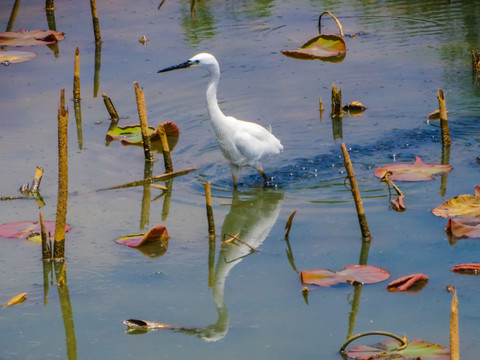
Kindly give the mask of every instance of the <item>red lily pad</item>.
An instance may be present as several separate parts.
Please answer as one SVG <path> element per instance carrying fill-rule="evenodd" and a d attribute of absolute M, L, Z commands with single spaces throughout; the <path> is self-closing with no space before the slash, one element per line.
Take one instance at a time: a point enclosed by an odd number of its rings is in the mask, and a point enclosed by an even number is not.
<path fill-rule="evenodd" d="M 363 284 L 375 283 L 386 280 L 390 275 L 388 271 L 378 267 L 367 265 L 349 265 L 344 268 L 346 269 L 336 272 L 332 272 L 328 270 L 309 270 L 301 272 L 301 279 L 303 284 L 311 284 L 324 287 L 328 287 L 339 283 L 346 282 L 352 283 L 355 282 Z"/>
<path fill-rule="evenodd" d="M 450 360 L 450 350 L 437 344 L 428 343 L 420 339 L 415 339 L 408 341 L 407 345 L 403 350 L 398 350 L 399 344 L 397 340 L 393 339 L 388 339 L 373 346 L 363 345 L 356 346 L 347 352 L 347 356 L 352 359 L 360 360 L 383 359 L 410 360 Z"/>
<path fill-rule="evenodd" d="M 298 49 L 292 50 L 282 50 L 282 54 L 292 58 L 304 60 L 319 60 L 331 62 L 341 62 L 345 58 L 346 52 L 346 47 L 345 42 L 342 36 L 333 34 L 322 35 L 322 34 L 309 40 Z"/>
<path fill-rule="evenodd" d="M 0 64 L 7 65 L 14 63 L 18 63 L 28 61 L 34 58 L 37 54 L 33 52 L 21 51 L 17 51 L 3 50 L 5 51 L 0 51 Z"/>
<path fill-rule="evenodd" d="M 382 178 L 389 173 L 388 179 L 399 181 L 422 181 L 433 180 L 432 175 L 451 171 L 452 167 L 449 165 L 445 165 L 432 163 L 428 164 L 424 162 L 421 158 L 417 156 L 414 163 L 400 163 L 388 165 L 378 168 L 375 172 L 375 177 Z"/>
<path fill-rule="evenodd" d="M 121 141 L 122 145 L 128 146 L 129 145 L 142 146 L 142 138 L 140 125 L 126 125 L 128 126 L 120 127 L 116 126 L 108 130 L 107 135 L 107 141 Z M 176 124 L 170 121 L 160 124 L 164 127 L 170 152 L 172 151 L 178 142 L 179 134 L 179 130 Z M 160 153 L 163 150 L 157 128 L 149 127 L 148 132 L 151 140 L 152 150 Z"/>
<path fill-rule="evenodd" d="M 167 250 L 169 237 L 167 229 L 164 225 L 156 225 L 150 229 L 147 233 L 143 234 L 128 235 L 120 238 L 115 241 L 116 243 L 124 245 L 133 248 L 135 248 L 142 252 L 144 255 L 152 258 L 162 256 Z"/>
<path fill-rule="evenodd" d="M 443 218 L 458 216 L 480 216 L 480 186 L 476 185 L 475 188 L 475 195 L 466 194 L 460 195 L 449 200 L 448 200 L 441 205 L 433 209 L 431 212 L 437 216 L 445 217 Z"/>
<path fill-rule="evenodd" d="M 40 222 L 38 221 L 34 222 L 30 221 L 20 221 L 16 222 L 6 223 L 0 225 L 0 237 L 11 238 L 29 238 L 40 233 L 41 229 Z M 46 230 L 47 235 L 55 233 L 55 229 L 56 221 L 44 221 L 44 225 Z M 71 230 L 70 226 L 66 223 L 65 228 L 66 233 Z"/>
<path fill-rule="evenodd" d="M 34 30 L 28 31 L 21 29 L 15 32 L 6 32 L 0 33 L 0 45 L 17 46 L 22 46 L 45 45 L 52 44 L 64 39 L 64 33 L 51 30 L 46 31 L 40 30 Z"/>
<path fill-rule="evenodd" d="M 428 276 L 420 273 L 418 274 L 414 274 L 405 276 L 397 279 L 388 284 L 387 291 L 392 292 L 398 292 L 415 293 L 420 291 L 427 285 L 428 281 Z"/>
<path fill-rule="evenodd" d="M 466 275 L 480 275 L 480 264 L 476 263 L 468 263 L 466 264 L 462 264 L 456 265 L 450 270 L 453 272 Z"/>

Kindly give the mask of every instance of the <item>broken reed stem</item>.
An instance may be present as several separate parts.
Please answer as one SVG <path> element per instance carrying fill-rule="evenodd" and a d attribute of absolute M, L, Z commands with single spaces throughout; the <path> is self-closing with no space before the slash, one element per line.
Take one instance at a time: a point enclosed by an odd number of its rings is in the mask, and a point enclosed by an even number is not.
<path fill-rule="evenodd" d="M 118 114 L 110 98 L 104 93 L 102 93 L 103 100 L 107 110 L 110 116 L 112 121 L 114 121 L 118 122 L 119 118 Z"/>
<path fill-rule="evenodd" d="M 10 15 L 6 29 L 6 32 L 9 32 L 13 30 L 14 25 L 18 11 L 20 4 L 21 0 L 15 0 L 15 2 Z"/>
<path fill-rule="evenodd" d="M 57 211 L 56 216 L 55 234 L 54 238 L 55 242 L 54 251 L 54 259 L 64 259 L 65 235 L 65 230 L 67 210 L 68 188 L 68 111 L 65 107 L 65 89 L 61 89 L 60 105 L 58 111 L 58 152 L 59 156 L 58 171 L 59 169 L 58 178 Z"/>
<path fill-rule="evenodd" d="M 319 95 L 319 110 L 320 114 L 322 114 L 324 110 L 322 98 Z"/>
<path fill-rule="evenodd" d="M 340 90 L 336 88 L 335 84 L 332 84 L 331 103 L 332 110 L 331 111 L 331 117 L 342 117 L 343 113 L 342 112 L 342 104 L 341 106 L 342 99 L 342 95 L 341 90 Z"/>
<path fill-rule="evenodd" d="M 345 166 L 348 176 L 350 182 L 352 195 L 353 195 L 360 227 L 361 229 L 363 239 L 371 239 L 371 235 L 368 226 L 365 213 L 363 207 L 363 205 L 358 187 L 350 158 L 348 152 L 344 143 L 342 143 L 341 147 L 344 159 Z"/>
<path fill-rule="evenodd" d="M 451 304 L 450 321 L 450 360 L 460 360 L 459 351 L 459 335 L 458 312 L 458 302 L 457 293 L 455 289 L 453 295 Z"/>
<path fill-rule="evenodd" d="M 173 172 L 173 166 L 171 157 L 169 147 L 165 130 L 162 124 L 158 124 L 158 131 L 160 138 L 161 141 L 164 160 L 165 167 L 165 171 L 166 173 Z"/>
<path fill-rule="evenodd" d="M 92 20 L 94 33 L 95 39 L 96 44 L 100 44 L 103 42 L 102 41 L 100 33 L 99 22 L 97 13 L 96 4 L 95 0 L 90 0 L 91 9 L 92 15 Z"/>
<path fill-rule="evenodd" d="M 474 75 L 478 75 L 478 72 L 480 72 L 480 53 L 478 49 L 473 49 L 472 52 L 472 73 L 473 71 Z"/>
<path fill-rule="evenodd" d="M 45 10 L 52 11 L 50 10 L 54 10 L 54 0 L 46 0 Z"/>
<path fill-rule="evenodd" d="M 442 145 L 446 146 L 450 146 L 451 143 L 449 131 L 448 120 L 447 115 L 445 98 L 444 93 L 442 89 L 438 89 L 438 99 L 440 118 L 440 125 L 441 131 Z"/>
<path fill-rule="evenodd" d="M 215 229 L 215 225 L 214 221 L 212 205 L 211 200 L 211 191 L 210 182 L 206 181 L 204 184 L 205 188 L 206 203 L 206 207 L 208 226 L 209 237 L 214 237 L 216 236 Z"/>
<path fill-rule="evenodd" d="M 79 54 L 79 48 L 77 47 L 75 51 L 74 60 L 74 76 L 73 91 L 73 95 L 74 101 L 80 101 L 80 75 Z"/>
<path fill-rule="evenodd" d="M 134 85 L 138 112 L 140 123 L 143 143 L 145 159 L 148 160 L 153 160 L 153 154 L 151 148 L 151 142 L 150 137 L 148 133 L 148 124 L 146 110 L 144 94 L 143 90 L 139 88 L 138 84 L 135 80 Z"/>
<path fill-rule="evenodd" d="M 43 174 L 43 168 L 38 166 L 36 168 L 36 172 L 32 181 L 31 187 L 30 187 L 29 191 L 31 194 L 35 194 L 39 192 L 39 189 Z"/>

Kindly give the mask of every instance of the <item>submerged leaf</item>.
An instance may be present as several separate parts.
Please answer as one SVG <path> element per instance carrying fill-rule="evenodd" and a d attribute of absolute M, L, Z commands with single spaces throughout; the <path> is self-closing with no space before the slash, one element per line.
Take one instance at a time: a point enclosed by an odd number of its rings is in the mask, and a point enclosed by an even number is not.
<path fill-rule="evenodd" d="M 458 216 L 480 216 L 480 186 L 477 185 L 475 188 L 475 195 L 463 194 L 465 195 L 460 195 L 449 200 L 448 200 L 441 205 L 433 209 L 432 213 L 438 216 L 445 217 L 443 218 Z"/>
<path fill-rule="evenodd" d="M 428 281 L 428 276 L 420 273 L 418 274 L 414 274 L 405 276 L 397 279 L 388 284 L 387 291 L 392 292 L 400 292 L 415 293 L 420 291 L 427 285 Z"/>
<path fill-rule="evenodd" d="M 33 52 L 21 51 L 17 51 L 3 50 L 5 51 L 0 51 L 0 64 L 7 65 L 11 64 L 12 63 L 18 63 L 28 61 L 34 58 L 37 54 Z"/>
<path fill-rule="evenodd" d="M 424 360 L 450 360 L 450 350 L 437 344 L 428 343 L 420 339 L 415 339 L 408 341 L 406 348 L 398 351 L 398 342 L 394 339 L 388 339 L 380 343 L 379 343 L 374 346 L 360 345 L 353 348 L 347 352 L 347 357 L 358 360 L 381 359 L 411 360 L 415 360 L 419 359 Z"/>
<path fill-rule="evenodd" d="M 456 265 L 450 270 L 453 272 L 466 275 L 480 275 L 480 264 L 476 263 L 469 263 L 467 264 L 462 264 Z"/>
<path fill-rule="evenodd" d="M 342 36 L 333 34 L 321 34 L 309 40 L 298 49 L 294 50 L 281 50 L 283 55 L 297 59 L 308 60 L 315 60 L 315 59 L 332 62 L 341 62 L 345 58 L 346 52 L 346 47 L 345 42 Z"/>
<path fill-rule="evenodd" d="M 151 257 L 158 257 L 163 255 L 167 250 L 169 237 L 167 229 L 164 225 L 156 225 L 150 229 L 147 233 L 143 234 L 128 235 L 120 238 L 115 241 L 116 243 L 124 245 L 129 247 L 136 248 L 140 251 L 146 256 Z"/>
<path fill-rule="evenodd" d="M 4 308 L 9 306 L 18 305 L 26 301 L 27 298 L 26 297 L 27 293 L 22 293 L 15 296 L 9 301 L 5 304 L 0 307 Z"/>
<path fill-rule="evenodd" d="M 349 282 L 351 283 L 356 282 L 364 284 L 370 283 L 374 283 L 386 280 L 390 275 L 388 271 L 378 267 L 367 265 L 349 265 L 344 268 L 346 269 L 336 272 L 332 272 L 328 270 L 318 269 L 320 270 L 309 270 L 301 272 L 301 279 L 304 284 L 313 284 L 318 286 L 329 287 L 329 286 L 344 282 Z"/>
<path fill-rule="evenodd" d="M 433 163 L 429 164 L 425 163 L 420 157 L 415 157 L 415 163 L 400 163 L 388 165 L 378 168 L 375 172 L 375 177 L 382 178 L 387 175 L 389 180 L 406 181 L 420 181 L 433 180 L 432 175 L 451 171 L 452 167 L 448 165 L 437 164 Z"/>
<path fill-rule="evenodd" d="M 11 238 L 29 238 L 32 236 L 41 232 L 40 223 L 39 221 L 34 222 L 30 221 L 20 221 L 16 222 L 6 223 L 0 225 L 0 237 Z M 56 221 L 44 221 L 46 231 L 46 235 L 55 233 L 55 229 Z M 71 230 L 70 226 L 66 223 L 65 228 L 66 233 Z"/>
<path fill-rule="evenodd" d="M 35 30 L 28 31 L 21 29 L 15 32 L 6 32 L 0 33 L 0 45 L 17 46 L 24 46 L 43 45 L 52 44 L 64 39 L 64 32 L 57 32 L 53 30 L 44 31 L 39 29 Z"/>

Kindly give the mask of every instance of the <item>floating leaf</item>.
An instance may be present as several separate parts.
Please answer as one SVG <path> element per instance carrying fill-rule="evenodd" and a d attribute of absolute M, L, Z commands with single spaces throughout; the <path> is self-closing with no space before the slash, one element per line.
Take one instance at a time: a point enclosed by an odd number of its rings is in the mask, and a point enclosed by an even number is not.
<path fill-rule="evenodd" d="M 168 245 L 169 236 L 166 227 L 162 225 L 156 225 L 150 229 L 147 233 L 143 234 L 128 235 L 120 238 L 115 241 L 116 243 L 128 246 L 129 247 L 136 248 L 144 254 L 144 255 L 152 258 L 161 256 L 167 251 Z"/>
<path fill-rule="evenodd" d="M 476 263 L 468 263 L 466 264 L 462 264 L 456 265 L 450 270 L 453 272 L 466 275 L 480 275 L 480 264 Z"/>
<path fill-rule="evenodd" d="M 433 214 L 446 218 L 448 217 L 461 216 L 480 216 L 480 186 L 476 185 L 475 188 L 475 195 L 463 194 L 446 201 L 441 205 L 432 210 Z"/>
<path fill-rule="evenodd" d="M 440 112 L 438 109 L 434 111 L 427 115 L 427 119 L 433 121 L 439 121 L 440 119 Z M 448 111 L 447 112 L 448 114 Z"/>
<path fill-rule="evenodd" d="M 0 225 L 0 237 L 11 238 L 29 238 L 41 232 L 40 223 L 39 221 L 34 222 L 30 221 L 19 221 L 17 222 L 5 223 Z M 47 235 L 55 233 L 55 221 L 44 221 L 44 223 Z M 66 232 L 70 231 L 70 227 L 67 223 L 64 228 Z"/>
<path fill-rule="evenodd" d="M 21 29 L 15 32 L 6 32 L 0 33 L 0 45 L 17 46 L 24 46 L 43 45 L 52 44 L 64 39 L 64 32 L 57 32 L 53 30 L 44 31 L 40 30 L 34 30 L 28 31 Z"/>
<path fill-rule="evenodd" d="M 450 218 L 446 227 L 445 226 L 445 230 L 451 235 L 458 238 L 480 238 L 480 218 L 452 219 Z"/>
<path fill-rule="evenodd" d="M 283 55 L 297 59 L 306 60 L 313 60 L 317 59 L 322 61 L 335 62 L 341 62 L 345 58 L 346 52 L 346 47 L 343 35 L 343 30 L 341 25 L 337 18 L 331 13 L 327 11 L 322 13 L 319 17 L 318 28 L 319 35 L 309 40 L 298 49 L 294 50 L 281 50 Z M 339 27 L 340 35 L 330 34 L 321 34 L 321 17 L 326 14 L 330 15 L 335 21 Z"/>
<path fill-rule="evenodd" d="M 27 293 L 22 293 L 15 296 L 9 301 L 5 304 L 0 307 L 4 308 L 9 306 L 18 305 L 26 301 L 27 298 L 26 297 Z"/>
<path fill-rule="evenodd" d="M 386 280 L 390 276 L 389 272 L 384 269 L 378 267 L 367 265 L 349 265 L 344 268 L 346 269 L 336 272 L 332 272 L 328 270 L 309 270 L 301 272 L 301 279 L 304 284 L 313 284 L 318 286 L 329 287 L 329 286 L 344 282 L 356 282 L 364 284 L 369 283 L 374 283 Z"/>
<path fill-rule="evenodd" d="M 5 51 L 0 51 L 0 64 L 7 65 L 11 64 L 12 63 L 18 63 L 28 61 L 34 58 L 37 54 L 33 52 L 21 51 L 17 51 L 3 50 Z"/>
<path fill-rule="evenodd" d="M 347 352 L 347 357 L 358 360 L 381 359 L 410 360 L 415 360 L 419 359 L 424 360 L 450 360 L 450 350 L 437 344 L 428 343 L 420 339 L 415 339 L 408 341 L 406 348 L 398 351 L 398 342 L 394 339 L 388 339 L 374 346 L 360 345 L 353 348 Z"/>
<path fill-rule="evenodd" d="M 163 324 L 145 320 L 128 319 L 123 321 L 124 325 L 125 325 L 131 328 L 141 328 L 154 329 L 175 328 L 173 325 Z"/>
<path fill-rule="evenodd" d="M 387 175 L 390 180 L 405 181 L 420 181 L 433 180 L 432 175 L 451 171 L 452 167 L 449 165 L 434 164 L 436 163 L 427 164 L 419 157 L 415 157 L 415 163 L 400 163 L 388 165 L 378 168 L 375 172 L 375 177 L 382 178 Z"/>
<path fill-rule="evenodd" d="M 107 141 L 121 141 L 122 145 L 130 145 L 143 146 L 142 141 L 142 137 L 140 125 L 129 125 L 124 127 L 120 127 L 116 126 L 108 130 L 107 135 Z M 170 152 L 172 151 L 178 142 L 179 134 L 179 129 L 175 123 L 169 121 L 161 124 L 164 127 Z M 157 128 L 149 127 L 148 132 L 151 140 L 152 150 L 157 152 L 161 152 L 163 150 Z"/>
<path fill-rule="evenodd" d="M 420 274 L 414 274 L 405 276 L 397 279 L 388 284 L 387 291 L 392 292 L 400 292 L 415 293 L 420 291 L 427 285 L 428 281 L 428 276 L 418 273 Z"/>
<path fill-rule="evenodd" d="M 342 109 L 347 112 L 352 116 L 357 116 L 361 115 L 367 108 L 360 102 L 358 101 L 353 101 L 343 106 Z"/>

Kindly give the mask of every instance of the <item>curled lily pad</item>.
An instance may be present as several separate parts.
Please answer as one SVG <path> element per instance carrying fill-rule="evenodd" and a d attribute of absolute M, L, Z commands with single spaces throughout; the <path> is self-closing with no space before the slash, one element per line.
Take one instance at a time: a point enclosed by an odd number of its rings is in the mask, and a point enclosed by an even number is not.
<path fill-rule="evenodd" d="M 27 293 L 22 293 L 15 296 L 9 301 L 5 304 L 0 307 L 3 308 L 10 306 L 18 305 L 26 301 L 27 298 L 26 297 Z"/>
<path fill-rule="evenodd" d="M 298 49 L 292 50 L 281 50 L 283 55 L 297 59 L 306 60 L 318 60 L 332 62 L 341 62 L 345 58 L 346 52 L 346 47 L 344 39 L 343 30 L 341 25 L 337 18 L 331 12 L 325 12 L 320 15 L 318 25 L 319 31 L 319 35 L 309 40 Z M 340 31 L 340 35 L 332 34 L 321 34 L 321 19 L 324 14 L 329 14 L 336 22 Z"/>
<path fill-rule="evenodd" d="M 0 51 L 0 64 L 7 65 L 14 63 L 18 63 L 28 61 L 34 58 L 37 54 L 33 52 L 21 51 L 17 51 L 3 50 L 5 51 Z"/>
<path fill-rule="evenodd" d="M 51 30 L 45 31 L 37 29 L 28 31 L 23 29 L 13 32 L 6 32 L 0 33 L 0 45 L 17 46 L 47 45 L 55 43 L 60 40 L 64 40 L 64 33 Z"/>
<path fill-rule="evenodd" d="M 352 116 L 359 116 L 367 109 L 361 102 L 357 101 L 351 101 L 351 102 L 343 106 L 342 109 L 347 112 Z"/>
<path fill-rule="evenodd" d="M 476 263 L 469 263 L 467 264 L 462 264 L 456 265 L 450 270 L 453 272 L 466 275 L 480 275 L 480 264 Z"/>
<path fill-rule="evenodd" d="M 5 223 L 0 225 L 0 237 L 11 238 L 30 238 L 33 236 L 37 236 L 41 231 L 40 222 L 38 221 L 35 222 L 31 221 L 19 221 L 17 222 Z M 44 221 L 44 225 L 46 230 L 47 235 L 55 233 L 55 229 L 56 221 Z M 65 228 L 66 233 L 71 230 L 70 226 L 66 223 Z"/>
<path fill-rule="evenodd" d="M 418 274 L 414 274 L 405 276 L 397 279 L 388 284 L 387 291 L 392 292 L 400 292 L 415 293 L 420 291 L 427 285 L 428 281 L 428 276 L 420 273 Z"/>
<path fill-rule="evenodd" d="M 480 186 L 476 185 L 475 188 L 475 195 L 466 194 L 460 195 L 444 202 L 443 204 L 438 206 L 432 210 L 432 213 L 445 218 L 457 216 L 480 216 Z"/>
<path fill-rule="evenodd" d="M 445 229 L 449 235 L 458 238 L 480 238 L 480 219 L 475 217 L 474 218 L 456 219 L 449 219 L 447 225 Z"/>
<path fill-rule="evenodd" d="M 452 167 L 449 165 L 445 165 L 432 163 L 428 164 L 423 161 L 420 157 L 416 156 L 414 163 L 399 163 L 388 165 L 378 168 L 375 172 L 375 177 L 382 178 L 388 175 L 388 179 L 399 181 L 422 181 L 433 180 L 432 175 L 451 171 Z"/>
<path fill-rule="evenodd" d="M 108 130 L 107 135 L 107 141 L 121 141 L 122 145 L 128 146 L 129 145 L 142 146 L 142 138 L 140 125 L 127 125 L 129 126 L 120 127 L 116 126 Z M 170 121 L 160 124 L 164 127 L 170 152 L 172 151 L 178 142 L 179 134 L 179 130 L 176 124 Z M 152 150 L 159 153 L 163 150 L 157 128 L 149 127 L 148 132 L 151 140 Z"/>
<path fill-rule="evenodd" d="M 339 283 L 346 282 L 352 283 L 355 282 L 363 284 L 370 283 L 374 283 L 386 280 L 390 275 L 388 271 L 378 267 L 367 265 L 349 265 L 344 268 L 346 269 L 336 272 L 332 272 L 325 269 L 301 271 L 301 278 L 303 284 L 311 284 L 324 287 L 328 287 Z"/>
<path fill-rule="evenodd" d="M 135 248 L 142 252 L 146 256 L 153 258 L 158 257 L 164 255 L 167 250 L 169 237 L 167 229 L 164 225 L 156 225 L 150 229 L 147 233 L 143 234 L 128 235 L 120 238 L 115 241 L 116 243 L 124 245 L 130 247 Z"/>

